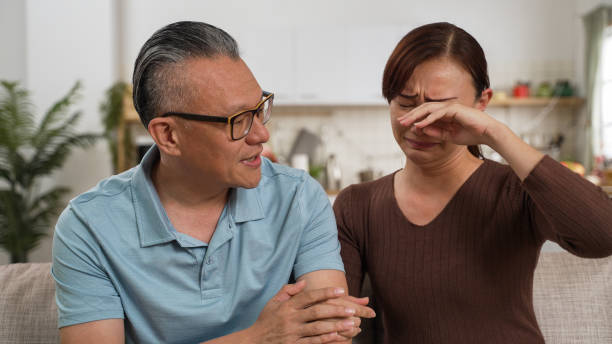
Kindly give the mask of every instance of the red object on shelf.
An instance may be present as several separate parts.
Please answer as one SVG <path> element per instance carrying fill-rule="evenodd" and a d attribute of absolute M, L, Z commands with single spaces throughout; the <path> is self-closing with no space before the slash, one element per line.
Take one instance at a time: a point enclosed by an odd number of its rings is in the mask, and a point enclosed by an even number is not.
<path fill-rule="evenodd" d="M 517 98 L 524 98 L 529 97 L 530 90 L 529 88 L 529 84 L 527 83 L 517 83 L 517 84 L 513 89 L 513 96 Z"/>

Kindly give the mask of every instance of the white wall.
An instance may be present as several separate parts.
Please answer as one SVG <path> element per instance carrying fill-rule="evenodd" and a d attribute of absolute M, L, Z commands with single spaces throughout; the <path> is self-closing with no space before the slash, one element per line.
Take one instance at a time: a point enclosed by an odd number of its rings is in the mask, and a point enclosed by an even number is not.
<path fill-rule="evenodd" d="M 0 0 L 0 41 L 2 44 L 0 50 L 0 80 L 7 80 L 24 82 L 26 78 L 25 55 L 26 57 L 25 44 L 26 31 L 25 16 L 25 3 L 21 0 Z"/>
<path fill-rule="evenodd" d="M 88 1 L 72 0 L 29 0 L 22 2 L 26 20 L 19 20 L 25 27 L 25 33 L 19 42 L 12 42 L 16 47 L 25 46 L 25 58 L 21 57 L 26 83 L 32 94 L 32 101 L 40 115 L 69 90 L 77 79 L 83 83 L 82 96 L 74 109 L 82 109 L 83 115 L 79 127 L 82 131 L 101 132 L 100 116 L 98 108 L 106 89 L 112 84 L 115 67 L 113 33 L 113 2 L 109 0 Z M 71 198 L 95 185 L 101 179 L 111 174 L 110 158 L 105 143 L 101 141 L 96 146 L 86 151 L 75 150 L 62 170 L 44 182 L 42 187 L 56 184 L 69 186 L 72 190 Z M 51 256 L 51 235 L 30 255 L 30 261 L 49 261 Z M 3 253 L 0 257 L 0 264 L 8 262 L 8 257 Z M 2 36 L 3 47 L 6 42 Z"/>
<path fill-rule="evenodd" d="M 25 20 L 25 3 L 21 0 L 0 0 L 0 43 L 2 47 L 0 50 L 0 80 L 17 81 L 24 85 L 26 77 L 26 72 L 25 59 L 26 55 L 25 46 L 26 29 Z M 0 264 L 6 263 L 9 259 L 5 251 L 0 250 Z"/>

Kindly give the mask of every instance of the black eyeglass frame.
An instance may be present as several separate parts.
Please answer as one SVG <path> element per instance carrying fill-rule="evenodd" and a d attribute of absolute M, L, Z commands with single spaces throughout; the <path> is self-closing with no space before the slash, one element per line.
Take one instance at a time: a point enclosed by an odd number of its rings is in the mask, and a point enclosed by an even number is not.
<path fill-rule="evenodd" d="M 200 114 L 177 112 L 167 112 L 161 115 L 160 117 L 176 116 L 185 119 L 206 122 L 213 122 L 229 124 L 229 133 L 232 140 L 239 140 L 248 135 L 251 129 L 255 115 L 268 100 L 270 101 L 270 109 L 273 105 L 274 93 L 263 91 L 262 94 L 263 99 L 259 102 L 255 108 L 241 111 L 227 117 L 206 115 L 204 114 Z M 235 138 L 233 134 L 234 123 L 237 117 L 246 113 L 251 113 L 252 119 L 249 127 L 242 136 Z M 261 123 L 265 124 L 268 122 L 269 118 Z"/>

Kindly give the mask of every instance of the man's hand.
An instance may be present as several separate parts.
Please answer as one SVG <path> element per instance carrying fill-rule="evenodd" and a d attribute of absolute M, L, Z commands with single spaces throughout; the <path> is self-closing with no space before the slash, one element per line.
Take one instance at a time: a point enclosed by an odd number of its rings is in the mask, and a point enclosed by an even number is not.
<path fill-rule="evenodd" d="M 346 340 L 346 338 L 339 335 L 340 332 L 355 331 L 357 325 L 352 317 L 356 314 L 355 307 L 346 307 L 340 303 L 336 304 L 328 303 L 328 301 L 337 300 L 345 295 L 345 289 L 332 287 L 306 291 L 302 291 L 307 283 L 299 280 L 296 284 L 284 286 L 265 306 L 256 322 L 249 330 L 255 343 L 292 343 L 307 344 L 328 343 Z"/>
<path fill-rule="evenodd" d="M 345 296 L 340 298 L 328 300 L 324 303 L 332 305 L 341 306 L 347 308 L 354 309 L 355 312 L 351 318 L 356 324 L 355 328 L 350 330 L 339 332 L 339 335 L 343 337 L 341 343 L 349 343 L 352 338 L 358 335 L 361 331 L 360 327 L 361 323 L 361 318 L 374 318 L 377 314 L 370 308 L 366 306 L 369 302 L 369 297 L 358 298 L 350 296 Z M 329 319 L 333 321 L 338 319 Z"/>

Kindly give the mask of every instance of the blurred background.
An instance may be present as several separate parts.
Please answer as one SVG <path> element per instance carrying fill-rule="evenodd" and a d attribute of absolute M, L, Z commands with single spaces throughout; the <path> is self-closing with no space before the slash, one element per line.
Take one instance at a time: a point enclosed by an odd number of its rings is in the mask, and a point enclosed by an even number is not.
<path fill-rule="evenodd" d="M 78 81 L 82 83 L 81 96 L 73 107 L 84 112 L 77 130 L 102 134 L 104 113 L 100 107 L 110 101 L 108 90 L 119 83 L 130 83 L 133 63 L 141 46 L 154 31 L 171 22 L 182 20 L 204 21 L 224 29 L 238 40 L 243 57 L 264 90 L 276 93 L 268 149 L 283 163 L 306 169 L 327 188 L 331 200 L 339 188 L 387 174 L 404 166 L 403 155 L 395 143 L 390 128 L 387 105 L 381 95 L 382 70 L 395 44 L 411 29 L 426 23 L 448 21 L 465 29 L 480 42 L 488 59 L 490 78 L 495 95 L 488 112 L 508 125 L 532 145 L 590 177 L 593 181 L 604 184 L 612 150 L 612 91 L 612 33 L 609 28 L 597 31 L 600 39 L 595 42 L 591 28 L 593 13 L 612 7 L 612 0 L 446 0 L 414 1 L 316 0 L 224 1 L 98 0 L 0 0 L 0 79 L 17 81 L 30 92 L 30 100 L 38 114 L 48 108 Z M 151 142 L 127 102 L 121 105 L 120 117 L 112 139 L 128 140 L 132 148 L 110 148 L 106 139 L 99 140 L 91 148 L 74 150 L 60 170 L 42 180 L 40 188 L 63 184 L 70 187 L 68 199 L 91 188 L 100 180 L 137 163 L 139 154 Z M 50 261 L 51 236 L 47 236 L 30 254 L 30 261 Z M 497 154 L 484 147 L 487 158 L 502 160 Z M 9 262 L 8 254 L 0 250 L 0 265 Z M 120 156 L 120 161 L 113 163 L 113 154 Z"/>

